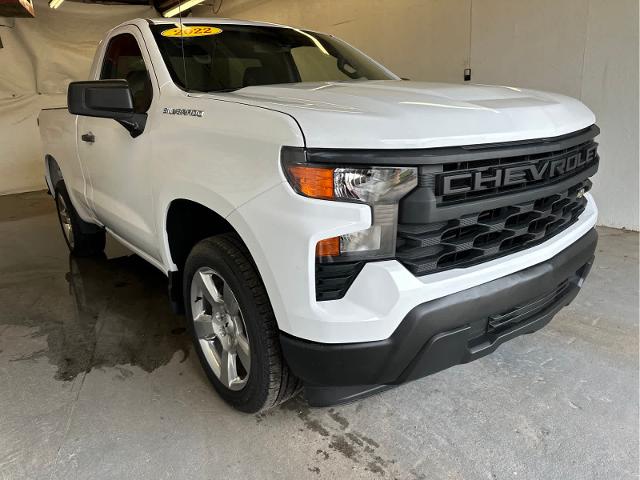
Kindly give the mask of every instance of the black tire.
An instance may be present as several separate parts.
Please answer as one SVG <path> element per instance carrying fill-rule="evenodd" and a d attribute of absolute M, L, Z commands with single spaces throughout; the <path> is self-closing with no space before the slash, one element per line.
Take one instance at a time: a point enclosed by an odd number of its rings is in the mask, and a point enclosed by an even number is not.
<path fill-rule="evenodd" d="M 96 225 L 85 222 L 79 216 L 70 200 L 64 181 L 60 180 L 56 185 L 54 195 L 58 217 L 64 240 L 68 247 L 71 253 L 77 256 L 92 256 L 103 252 L 106 244 L 106 235 L 104 230 Z"/>
<path fill-rule="evenodd" d="M 290 371 L 282 355 L 279 340 L 279 332 L 271 305 L 263 283 L 246 247 L 236 234 L 226 233 L 200 241 L 192 250 L 186 262 L 184 270 L 184 304 L 195 348 L 205 373 L 220 396 L 229 404 L 242 412 L 255 413 L 275 407 L 296 395 L 301 390 L 301 383 Z M 250 369 L 243 387 L 239 390 L 232 390 L 222 383 L 213 370 L 206 357 L 196 331 L 191 300 L 193 276 L 204 268 L 212 269 L 230 288 L 237 302 L 250 347 Z"/>

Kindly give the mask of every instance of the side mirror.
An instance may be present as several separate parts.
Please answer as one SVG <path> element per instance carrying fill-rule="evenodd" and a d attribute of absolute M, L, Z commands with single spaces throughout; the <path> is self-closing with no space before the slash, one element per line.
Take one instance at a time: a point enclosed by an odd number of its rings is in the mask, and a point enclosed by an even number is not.
<path fill-rule="evenodd" d="M 84 116 L 104 118 L 111 118 L 117 121 L 129 131 L 132 137 L 136 137 L 144 131 L 147 115 L 143 113 L 135 113 L 133 103 L 132 93 L 126 80 L 100 80 L 96 81 L 71 82 L 68 88 L 68 111 L 72 114 Z"/>

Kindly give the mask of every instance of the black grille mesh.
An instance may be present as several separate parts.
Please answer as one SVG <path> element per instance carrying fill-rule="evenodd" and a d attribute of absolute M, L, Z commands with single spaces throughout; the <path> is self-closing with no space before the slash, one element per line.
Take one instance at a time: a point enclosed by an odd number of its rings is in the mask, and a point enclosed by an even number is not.
<path fill-rule="evenodd" d="M 591 181 L 585 180 L 564 191 L 528 202 L 466 215 L 460 218 L 432 224 L 398 224 L 398 240 L 396 258 L 415 275 L 422 275 L 455 268 L 466 267 L 519 251 L 546 240 L 564 230 L 576 221 L 585 208 L 586 202 L 583 194 L 591 188 Z"/>
<path fill-rule="evenodd" d="M 365 262 L 346 262 L 342 263 L 316 263 L 316 299 L 319 301 L 332 300 L 342 298 L 363 267 Z"/>
<path fill-rule="evenodd" d="M 559 284 L 555 289 L 542 296 L 536 298 L 527 304 L 517 306 L 509 311 L 504 313 L 489 316 L 487 324 L 487 333 L 491 334 L 500 332 L 508 329 L 531 318 L 538 313 L 552 305 L 565 295 L 567 291 L 573 285 L 568 278 Z"/>

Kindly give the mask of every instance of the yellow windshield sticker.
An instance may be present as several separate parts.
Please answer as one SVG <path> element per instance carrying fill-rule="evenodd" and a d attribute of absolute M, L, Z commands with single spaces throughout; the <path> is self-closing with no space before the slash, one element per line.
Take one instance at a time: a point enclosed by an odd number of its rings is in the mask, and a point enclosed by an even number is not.
<path fill-rule="evenodd" d="M 180 27 L 168 29 L 161 32 L 161 35 L 167 37 L 193 37 L 215 35 L 222 33 L 222 29 L 216 27 L 208 26 L 193 26 L 183 26 L 182 29 Z"/>

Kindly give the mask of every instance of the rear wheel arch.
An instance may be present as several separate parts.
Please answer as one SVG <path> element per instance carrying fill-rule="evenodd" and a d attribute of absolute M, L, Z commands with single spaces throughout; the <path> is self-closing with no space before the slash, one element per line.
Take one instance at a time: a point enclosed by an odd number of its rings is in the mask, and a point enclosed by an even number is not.
<path fill-rule="evenodd" d="M 78 256 L 89 256 L 99 254 L 104 251 L 106 239 L 105 230 L 93 224 L 85 222 L 79 215 L 72 203 L 67 189 L 64 180 L 61 179 L 57 181 L 52 194 L 55 200 L 58 217 L 64 239 L 71 253 Z"/>
<path fill-rule="evenodd" d="M 52 155 L 49 154 L 45 155 L 45 160 L 46 178 L 48 185 L 49 191 L 53 194 L 56 186 L 59 181 L 63 180 L 62 172 L 56 159 Z"/>

